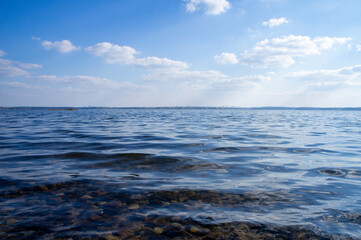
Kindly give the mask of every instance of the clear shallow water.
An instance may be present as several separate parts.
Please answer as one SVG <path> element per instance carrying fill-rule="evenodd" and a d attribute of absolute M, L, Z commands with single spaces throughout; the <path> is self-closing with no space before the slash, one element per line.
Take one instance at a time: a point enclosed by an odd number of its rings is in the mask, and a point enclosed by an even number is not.
<path fill-rule="evenodd" d="M 193 234 L 192 226 L 198 227 L 198 237 L 207 237 L 210 226 L 232 223 L 248 223 L 251 229 L 266 229 L 273 237 L 289 226 L 307 231 L 312 231 L 320 238 L 358 238 L 361 233 L 361 111 L 331 110 L 256 110 L 234 109 L 79 109 L 72 111 L 61 109 L 2 109 L 0 113 L 0 214 L 1 238 L 21 238 L 25 239 L 100 237 L 110 233 L 119 237 L 132 224 L 141 224 L 150 229 L 149 237 L 169 238 L 178 233 L 173 229 L 173 235 L 167 235 L 167 226 L 158 222 L 162 219 L 167 222 L 182 224 L 184 234 Z M 142 236 L 148 235 L 145 229 Z M 179 219 L 169 220 L 175 216 Z"/>

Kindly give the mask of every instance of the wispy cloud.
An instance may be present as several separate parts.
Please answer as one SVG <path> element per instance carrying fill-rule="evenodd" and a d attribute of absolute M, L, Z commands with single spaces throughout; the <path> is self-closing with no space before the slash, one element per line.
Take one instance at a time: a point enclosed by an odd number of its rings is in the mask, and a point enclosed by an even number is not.
<path fill-rule="evenodd" d="M 0 76 L 16 77 L 17 76 L 29 76 L 29 72 L 26 71 L 22 69 L 15 66 L 10 65 L 6 65 L 0 64 Z"/>
<path fill-rule="evenodd" d="M 187 0 L 186 8 L 188 12 L 193 12 L 199 9 L 203 9 L 205 10 L 205 14 L 210 15 L 218 15 L 225 12 L 229 9 L 231 5 L 230 4 L 227 0 Z"/>
<path fill-rule="evenodd" d="M 41 68 L 42 68 L 42 65 L 38 64 L 24 63 L 18 61 L 14 61 L 6 59 L 0 59 L 0 76 L 14 77 L 19 76 L 30 76 L 30 73 L 26 70 L 24 69 Z"/>
<path fill-rule="evenodd" d="M 33 89 L 45 89 L 44 87 L 33 85 L 21 82 L 15 81 L 11 81 L 13 82 L 0 82 L 0 85 L 6 87 L 18 88 Z"/>
<path fill-rule="evenodd" d="M 356 49 L 358 52 L 361 51 L 361 44 L 357 44 L 356 47 Z"/>
<path fill-rule="evenodd" d="M 221 73 L 217 71 L 212 70 L 204 71 L 193 71 L 178 69 L 159 69 L 143 76 L 144 81 L 145 80 L 162 81 L 172 80 L 176 80 L 180 82 L 189 80 L 196 81 L 203 81 L 205 80 L 210 82 L 213 81 L 219 81 L 222 79 L 227 78 L 227 75 Z"/>
<path fill-rule="evenodd" d="M 262 24 L 262 25 L 272 27 L 278 26 L 284 23 L 288 23 L 290 21 L 283 17 L 280 18 L 272 18 L 267 21 L 264 21 Z"/>
<path fill-rule="evenodd" d="M 0 49 L 0 57 L 4 56 L 5 54 L 6 56 L 6 52 L 5 52 Z"/>
<path fill-rule="evenodd" d="M 312 38 L 308 36 L 301 36 L 289 35 L 279 38 L 274 38 L 270 40 L 266 39 L 257 43 L 252 49 L 244 51 L 243 56 L 243 63 L 255 67 L 265 68 L 270 67 L 287 67 L 295 63 L 295 57 L 303 57 L 313 55 L 319 55 L 324 50 L 331 49 L 336 44 L 344 44 L 351 40 L 351 38 L 325 37 L 320 37 Z"/>
<path fill-rule="evenodd" d="M 234 53 L 223 53 L 219 55 L 217 55 L 213 58 L 219 63 L 224 64 L 237 64 L 239 61 L 237 57 Z"/>
<path fill-rule="evenodd" d="M 311 71 L 304 71 L 292 72 L 285 75 L 284 78 L 289 79 L 295 79 L 304 82 L 345 82 L 356 81 L 361 82 L 361 65 L 353 65 L 355 66 L 346 67 L 335 69 L 323 69 Z"/>
<path fill-rule="evenodd" d="M 259 88 L 262 82 L 271 79 L 267 76 L 261 75 L 249 75 L 238 77 L 232 78 L 225 75 L 219 78 L 209 79 L 190 80 L 181 82 L 178 86 L 180 89 L 188 91 L 210 91 L 217 92 L 221 91 L 223 93 L 237 91 L 242 90 Z"/>
<path fill-rule="evenodd" d="M 138 85 L 127 81 L 123 82 L 118 82 L 110 79 L 91 76 L 78 75 L 76 76 L 66 76 L 46 75 L 41 75 L 33 78 L 36 80 L 39 80 L 45 82 L 51 83 L 71 85 L 73 87 L 79 85 L 82 87 L 86 87 L 93 88 L 95 87 L 99 89 L 109 88 L 113 89 L 134 90 L 154 90 L 154 88 L 150 86 Z"/>
<path fill-rule="evenodd" d="M 44 49 L 49 50 L 53 49 L 59 52 L 63 53 L 67 53 L 73 51 L 78 50 L 81 48 L 74 46 L 69 40 L 65 40 L 50 42 L 52 41 L 43 40 L 41 43 Z M 39 40 L 36 38 L 32 38 L 37 40 Z"/>

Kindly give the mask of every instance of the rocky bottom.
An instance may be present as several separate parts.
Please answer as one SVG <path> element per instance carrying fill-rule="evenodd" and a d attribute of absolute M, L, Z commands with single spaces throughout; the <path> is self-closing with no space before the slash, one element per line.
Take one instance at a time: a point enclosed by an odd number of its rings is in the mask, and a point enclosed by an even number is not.
<path fill-rule="evenodd" d="M 69 181 L 69 182 L 40 185 L 33 183 L 8 183 L 9 189 L 0 192 L 0 239 L 143 239 L 275 239 L 333 239 L 333 237 L 304 226 L 282 226 L 270 224 L 243 222 L 222 222 L 214 220 L 209 213 L 222 213 L 222 209 L 226 209 L 256 207 L 260 208 L 274 204 L 288 204 L 293 201 L 288 195 L 277 193 L 249 194 L 229 193 L 206 190 L 192 190 L 186 189 L 174 190 L 130 191 L 117 184 L 106 184 L 102 182 L 86 181 Z"/>
<path fill-rule="evenodd" d="M 63 229 L 59 229 L 55 232 L 48 228 L 38 225 L 34 221 L 34 224 L 25 226 L 19 225 L 12 226 L 11 220 L 6 224 L 2 226 L 3 230 L 0 236 L 3 239 L 62 239 L 66 240 L 77 239 L 102 239 L 106 240 L 125 239 L 199 239 L 207 240 L 224 239 L 293 239 L 297 240 L 310 239 L 333 239 L 330 237 L 318 235 L 312 231 L 298 227 L 285 226 L 281 227 L 239 222 L 216 224 L 205 224 L 190 218 L 186 219 L 182 219 L 178 217 L 144 216 L 138 213 L 132 218 L 136 218 L 136 221 L 130 222 L 119 221 L 119 225 L 117 228 L 108 226 L 101 224 L 97 227 L 93 227 L 89 229 L 85 227 L 68 226 Z M 93 221 L 96 222 L 101 220 L 94 217 Z"/>

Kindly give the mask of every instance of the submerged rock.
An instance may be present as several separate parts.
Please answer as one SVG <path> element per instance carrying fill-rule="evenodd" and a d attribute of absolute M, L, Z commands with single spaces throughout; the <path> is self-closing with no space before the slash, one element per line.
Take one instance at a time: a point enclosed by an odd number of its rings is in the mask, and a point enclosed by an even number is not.
<path fill-rule="evenodd" d="M 140 208 L 139 207 L 139 205 L 137 204 L 130 204 L 128 207 L 128 209 L 133 210 Z"/>

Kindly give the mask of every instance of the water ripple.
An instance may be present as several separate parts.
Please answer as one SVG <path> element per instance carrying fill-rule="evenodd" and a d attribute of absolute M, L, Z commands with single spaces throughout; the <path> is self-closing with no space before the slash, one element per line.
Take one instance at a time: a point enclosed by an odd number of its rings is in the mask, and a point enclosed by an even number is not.
<path fill-rule="evenodd" d="M 78 239 L 85 237 L 105 240 L 111 233 L 120 238 L 119 229 L 133 236 L 140 232 L 151 238 L 174 237 L 176 233 L 185 238 L 217 239 L 221 236 L 245 238 L 287 238 L 287 233 L 295 239 L 356 239 L 360 236 L 361 170 L 360 163 L 361 149 L 360 111 L 304 110 L 187 109 L 68 109 L 0 109 L 0 238 L 27 239 Z M 225 228 L 235 235 L 225 234 Z"/>

